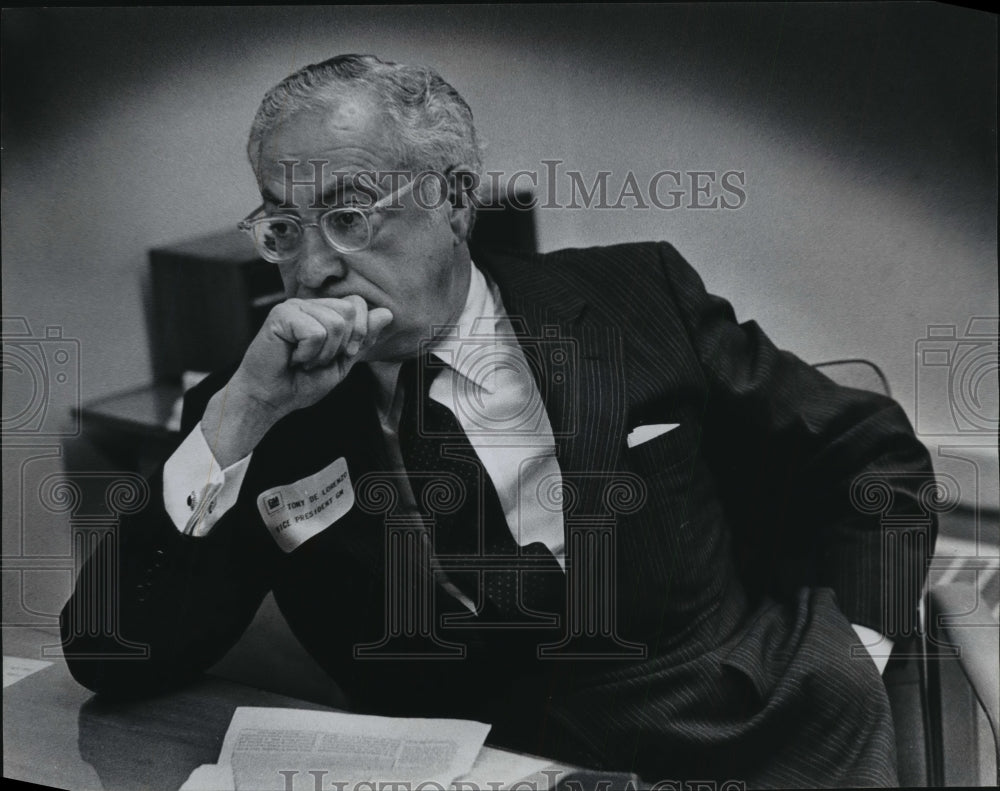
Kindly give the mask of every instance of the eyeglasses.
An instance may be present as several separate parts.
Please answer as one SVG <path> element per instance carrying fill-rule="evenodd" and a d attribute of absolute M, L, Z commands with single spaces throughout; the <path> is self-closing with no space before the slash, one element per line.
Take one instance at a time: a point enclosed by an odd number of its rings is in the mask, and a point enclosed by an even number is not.
<path fill-rule="evenodd" d="M 370 214 L 384 208 L 394 199 L 400 197 L 412 189 L 415 182 L 411 179 L 401 187 L 373 204 L 363 207 L 348 207 L 331 209 L 319 216 L 317 222 L 305 223 L 295 216 L 287 215 L 261 215 L 266 206 L 261 206 L 236 225 L 240 230 L 249 234 L 258 252 L 266 261 L 277 264 L 288 263 L 296 259 L 301 253 L 305 227 L 318 227 L 326 243 L 335 250 L 346 253 L 364 250 L 370 245 L 373 235 Z"/>

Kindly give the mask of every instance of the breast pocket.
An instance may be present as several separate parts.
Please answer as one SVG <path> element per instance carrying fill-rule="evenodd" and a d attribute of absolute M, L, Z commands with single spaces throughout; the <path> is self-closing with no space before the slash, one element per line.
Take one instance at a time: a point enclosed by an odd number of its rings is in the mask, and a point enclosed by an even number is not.
<path fill-rule="evenodd" d="M 627 457 L 631 469 L 641 475 L 648 478 L 656 476 L 663 471 L 677 467 L 692 460 L 700 445 L 701 434 L 700 425 L 694 422 L 682 422 L 675 428 L 627 450 Z"/>

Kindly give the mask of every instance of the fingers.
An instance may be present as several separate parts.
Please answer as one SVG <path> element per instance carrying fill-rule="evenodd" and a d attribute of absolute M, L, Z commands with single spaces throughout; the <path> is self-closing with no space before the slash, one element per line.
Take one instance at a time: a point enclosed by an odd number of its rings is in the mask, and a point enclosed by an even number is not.
<path fill-rule="evenodd" d="M 345 350 L 348 357 L 357 355 L 369 331 L 369 313 L 367 304 L 360 296 L 354 295 L 344 298 L 354 305 L 354 320 Z"/>
<path fill-rule="evenodd" d="M 310 370 L 317 367 L 325 367 L 342 354 L 352 355 L 351 349 L 359 347 L 363 333 L 358 331 L 358 321 L 364 322 L 361 327 L 367 326 L 367 306 L 361 298 L 353 296 L 343 299 L 294 300 L 297 308 L 314 319 L 321 327 L 324 334 L 323 342 L 314 348 L 312 345 L 302 353 L 310 355 L 299 361 L 293 353 L 292 362 L 301 362 L 303 369 Z"/>
<path fill-rule="evenodd" d="M 380 307 L 372 310 L 368 313 L 368 322 L 367 333 L 361 347 L 361 352 L 369 349 L 378 339 L 381 334 L 392 322 L 394 317 L 391 311 L 385 308 Z"/>
<path fill-rule="evenodd" d="M 301 311 L 296 305 L 285 302 L 275 307 L 270 314 L 268 321 L 274 335 L 285 344 L 292 347 L 291 362 L 298 364 L 305 360 L 311 359 L 318 353 L 326 339 L 325 329 L 314 317 Z"/>
<path fill-rule="evenodd" d="M 392 313 L 384 308 L 376 308 L 370 312 L 363 298 L 352 295 L 341 299 L 328 298 L 308 300 L 292 299 L 276 307 L 273 314 L 275 333 L 284 341 L 293 347 L 289 362 L 306 370 L 328 366 L 340 357 L 353 358 L 364 348 L 369 348 L 379 334 L 392 320 Z"/>
<path fill-rule="evenodd" d="M 290 364 L 304 367 L 329 363 L 344 347 L 354 320 L 354 305 L 346 300 L 323 300 L 321 305 L 319 300 L 310 301 L 293 299 L 280 304 L 272 311 L 271 322 L 275 335 L 291 347 Z"/>

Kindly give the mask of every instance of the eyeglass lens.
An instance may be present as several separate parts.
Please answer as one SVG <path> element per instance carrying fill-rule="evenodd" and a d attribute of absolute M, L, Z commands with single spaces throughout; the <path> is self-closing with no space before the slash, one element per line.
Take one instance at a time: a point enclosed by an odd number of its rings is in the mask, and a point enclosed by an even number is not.
<path fill-rule="evenodd" d="M 285 262 L 294 259 L 301 250 L 304 230 L 301 223 L 291 218 L 274 217 L 257 220 L 252 225 L 252 238 L 258 250 L 265 259 L 274 262 Z M 320 219 L 320 228 L 328 243 L 335 248 L 345 252 L 357 251 L 365 248 L 370 240 L 370 229 L 368 217 L 360 210 L 345 208 L 326 213 Z"/>

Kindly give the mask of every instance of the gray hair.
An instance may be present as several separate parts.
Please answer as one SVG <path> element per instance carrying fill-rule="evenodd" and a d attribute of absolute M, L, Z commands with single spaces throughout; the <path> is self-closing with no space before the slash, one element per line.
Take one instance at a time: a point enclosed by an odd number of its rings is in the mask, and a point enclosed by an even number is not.
<path fill-rule="evenodd" d="M 371 55 L 344 54 L 302 68 L 268 91 L 259 107 L 250 130 L 247 152 L 256 176 L 260 179 L 260 155 L 263 137 L 282 121 L 304 110 L 325 108 L 347 95 L 365 94 L 373 98 L 395 128 L 395 167 L 444 173 L 455 165 L 462 164 L 480 180 L 482 168 L 481 150 L 474 127 L 472 111 L 458 92 L 430 68 L 388 62 Z"/>

